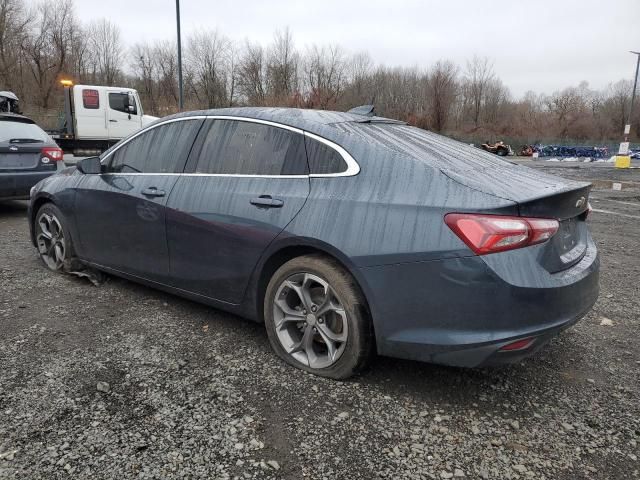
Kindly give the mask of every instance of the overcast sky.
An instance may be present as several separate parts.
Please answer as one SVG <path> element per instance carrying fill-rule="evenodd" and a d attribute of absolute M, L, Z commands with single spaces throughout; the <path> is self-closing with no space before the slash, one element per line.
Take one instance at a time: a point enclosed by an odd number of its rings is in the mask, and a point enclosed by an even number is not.
<path fill-rule="evenodd" d="M 640 49 L 640 0 L 448 0 L 444 1 L 410 0 L 330 0 L 309 1 L 281 0 L 181 0 L 183 42 L 196 29 L 216 29 L 240 43 L 247 39 L 267 45 L 276 29 L 290 26 L 297 46 L 302 49 L 309 44 L 338 43 L 349 52 L 367 50 L 375 62 L 390 65 L 427 67 L 438 59 L 450 59 L 464 67 L 466 60 L 476 54 L 492 58 L 496 72 L 516 97 L 529 90 L 548 93 L 586 80 L 592 88 L 601 88 L 622 78 L 632 79 L 636 59 L 627 51 Z M 126 44 L 147 40 L 175 38 L 175 0 L 76 0 L 76 13 L 83 22 L 102 17 L 109 18 L 121 27 Z"/>

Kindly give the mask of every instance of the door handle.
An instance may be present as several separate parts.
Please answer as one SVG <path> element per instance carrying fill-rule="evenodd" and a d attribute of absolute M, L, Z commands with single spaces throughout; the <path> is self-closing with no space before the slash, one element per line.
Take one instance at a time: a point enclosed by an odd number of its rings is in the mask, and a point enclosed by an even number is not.
<path fill-rule="evenodd" d="M 109 122 L 117 123 L 117 120 L 113 119 L 110 119 Z"/>
<path fill-rule="evenodd" d="M 259 208 L 281 208 L 284 204 L 283 200 L 273 198 L 269 195 L 262 195 L 257 198 L 250 199 L 251 204 L 256 206 Z"/>
<path fill-rule="evenodd" d="M 146 188 L 141 191 L 142 195 L 144 195 L 150 197 L 161 197 L 165 196 L 165 191 L 161 190 L 159 190 L 155 187 L 148 187 L 150 188 Z"/>

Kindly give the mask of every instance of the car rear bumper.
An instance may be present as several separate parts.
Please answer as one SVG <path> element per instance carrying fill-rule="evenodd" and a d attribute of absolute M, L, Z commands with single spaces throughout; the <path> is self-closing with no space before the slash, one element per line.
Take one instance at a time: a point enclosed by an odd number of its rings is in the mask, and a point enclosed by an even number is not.
<path fill-rule="evenodd" d="M 471 367 L 515 362 L 535 352 L 562 330 L 574 324 L 589 311 L 597 299 L 599 288 L 599 260 L 595 244 L 589 239 L 587 252 L 579 263 L 557 274 L 544 273 L 512 275 L 517 266 L 510 262 L 511 277 L 503 274 L 495 264 L 497 256 L 490 262 L 476 256 L 453 259 L 362 268 L 360 272 L 363 276 L 375 327 L 378 352 L 383 355 L 449 365 Z M 530 346 L 518 351 L 499 351 L 507 344 L 523 338 L 534 338 Z"/>
<path fill-rule="evenodd" d="M 0 172 L 0 199 L 28 199 L 30 195 L 30 189 L 41 180 L 55 174 L 57 170 L 49 171 L 10 172 Z"/>

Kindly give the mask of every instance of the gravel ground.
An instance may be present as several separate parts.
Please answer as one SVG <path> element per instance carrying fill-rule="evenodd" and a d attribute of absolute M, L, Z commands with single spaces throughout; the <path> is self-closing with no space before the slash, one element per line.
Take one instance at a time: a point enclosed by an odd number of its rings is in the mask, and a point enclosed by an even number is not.
<path fill-rule="evenodd" d="M 593 212 L 591 226 L 602 255 L 601 297 L 592 312 L 533 358 L 507 368 L 464 370 L 379 357 L 365 374 L 348 382 L 326 381 L 286 366 L 271 353 L 263 327 L 222 312 L 113 277 L 99 288 L 82 279 L 48 272 L 28 240 L 25 203 L 15 202 L 0 205 L 0 478 L 81 478 L 104 479 L 145 478 L 424 479 L 428 478 L 553 479 L 640 479 L 639 449 L 640 435 L 640 288 L 640 221 L 640 190 L 597 190 L 591 199 L 596 209 L 614 213 Z M 593 169 L 581 176 L 615 175 L 615 169 Z M 574 169 L 557 169 L 561 175 L 575 175 Z"/>

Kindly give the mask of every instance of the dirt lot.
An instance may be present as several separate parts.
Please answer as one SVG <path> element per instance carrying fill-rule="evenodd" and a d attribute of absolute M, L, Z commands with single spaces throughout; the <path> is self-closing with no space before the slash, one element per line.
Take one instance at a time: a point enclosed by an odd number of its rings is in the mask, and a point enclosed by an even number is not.
<path fill-rule="evenodd" d="M 84 279 L 50 273 L 43 267 L 28 239 L 25 202 L 0 203 L 0 478 L 228 478 L 345 479 L 410 478 L 573 479 L 640 478 L 640 324 L 640 189 L 611 192 L 604 182 L 593 195 L 591 226 L 602 256 L 601 296 L 593 312 L 530 360 L 504 369 L 465 370 L 380 358 L 360 377 L 348 382 L 325 381 L 286 366 L 271 353 L 263 327 L 231 315 L 116 278 L 96 288 Z M 535 165 L 571 177 L 640 182 L 640 171 L 617 172 L 610 167 Z"/>

